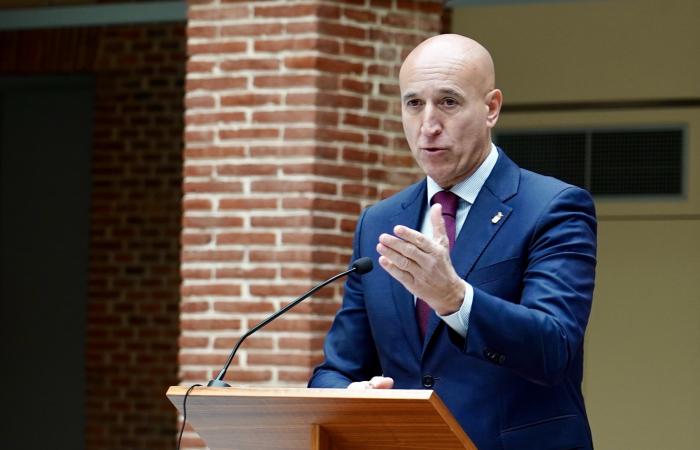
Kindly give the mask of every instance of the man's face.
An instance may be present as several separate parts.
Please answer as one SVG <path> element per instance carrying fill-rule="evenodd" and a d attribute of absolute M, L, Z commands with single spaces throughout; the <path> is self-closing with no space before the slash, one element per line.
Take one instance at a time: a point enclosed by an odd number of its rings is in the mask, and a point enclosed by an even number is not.
<path fill-rule="evenodd" d="M 412 153 L 422 170 L 443 188 L 447 189 L 471 175 L 486 157 L 490 149 L 490 129 L 496 123 L 490 119 L 490 97 L 496 92 L 485 87 L 480 71 L 459 55 L 433 55 L 421 56 L 407 61 L 402 69 L 400 80 L 402 100 L 402 118 L 404 131 Z"/>

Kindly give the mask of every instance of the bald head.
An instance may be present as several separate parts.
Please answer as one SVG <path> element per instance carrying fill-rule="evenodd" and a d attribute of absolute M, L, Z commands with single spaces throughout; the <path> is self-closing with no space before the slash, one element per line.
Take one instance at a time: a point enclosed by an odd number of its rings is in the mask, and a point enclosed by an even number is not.
<path fill-rule="evenodd" d="M 456 79 L 472 86 L 478 91 L 483 93 L 495 88 L 495 72 L 493 60 L 489 52 L 475 40 L 456 34 L 445 34 L 428 38 L 411 51 L 402 64 L 399 77 L 400 82 L 415 71 L 431 71 L 439 67 L 451 71 L 451 75 Z"/>
<path fill-rule="evenodd" d="M 402 65 L 399 78 L 402 106 L 402 121 L 407 141 L 416 160 L 425 173 L 444 189 L 448 188 L 465 179 L 477 169 L 491 151 L 491 129 L 496 125 L 502 102 L 502 92 L 494 87 L 495 81 L 493 61 L 488 51 L 474 40 L 456 34 L 447 34 L 429 38 L 416 47 L 407 57 Z"/>

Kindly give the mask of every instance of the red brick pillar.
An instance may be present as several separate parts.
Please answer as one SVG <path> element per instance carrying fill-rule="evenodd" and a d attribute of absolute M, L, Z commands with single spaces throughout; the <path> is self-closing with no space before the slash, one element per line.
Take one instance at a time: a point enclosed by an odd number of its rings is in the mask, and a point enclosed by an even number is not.
<path fill-rule="evenodd" d="M 379 0 L 227 3 L 222 0 L 191 0 L 189 12 L 184 181 L 180 374 L 185 385 L 215 377 L 237 337 L 264 317 L 316 283 L 344 268 L 349 261 L 355 220 L 361 209 L 416 180 L 417 172 L 402 133 L 397 77 L 401 60 L 414 45 L 441 29 L 442 1 Z M 235 384 L 304 385 L 312 367 L 322 359 L 322 341 L 341 299 L 342 282 L 322 291 L 249 340 L 241 348 L 226 378 Z M 187 445 L 198 445 L 191 437 Z"/>

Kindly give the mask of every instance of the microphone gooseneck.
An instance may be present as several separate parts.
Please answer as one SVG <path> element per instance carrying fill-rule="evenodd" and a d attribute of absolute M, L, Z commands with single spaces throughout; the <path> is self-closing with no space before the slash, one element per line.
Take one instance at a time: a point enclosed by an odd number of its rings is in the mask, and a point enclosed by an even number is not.
<path fill-rule="evenodd" d="M 215 379 L 210 380 L 207 385 L 209 387 L 230 387 L 230 385 L 223 381 L 227 371 L 239 347 L 245 339 L 277 318 L 322 288 L 336 280 L 353 272 L 356 272 L 361 275 L 366 273 L 372 270 L 373 266 L 372 260 L 367 257 L 363 257 L 356 260 L 352 263 L 349 269 L 334 276 L 328 279 L 306 292 L 286 306 L 256 325 L 244 334 L 238 341 L 232 350 L 224 366 Z"/>

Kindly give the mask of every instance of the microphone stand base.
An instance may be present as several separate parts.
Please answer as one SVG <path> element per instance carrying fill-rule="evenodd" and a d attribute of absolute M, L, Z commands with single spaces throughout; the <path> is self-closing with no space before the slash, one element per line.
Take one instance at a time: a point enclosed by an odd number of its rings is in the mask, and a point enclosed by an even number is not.
<path fill-rule="evenodd" d="M 231 387 L 230 385 L 225 382 L 221 380 L 216 379 L 212 379 L 207 383 L 207 387 Z"/>

